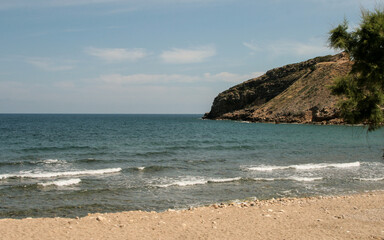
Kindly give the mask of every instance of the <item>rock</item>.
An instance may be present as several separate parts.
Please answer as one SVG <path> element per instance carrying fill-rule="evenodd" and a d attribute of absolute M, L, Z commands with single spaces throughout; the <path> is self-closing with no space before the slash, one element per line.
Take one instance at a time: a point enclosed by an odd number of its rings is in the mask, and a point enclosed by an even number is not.
<path fill-rule="evenodd" d="M 249 206 L 248 205 L 247 203 L 241 203 L 241 207 L 245 208 Z"/>
<path fill-rule="evenodd" d="M 237 85 L 219 94 L 214 100 L 210 112 L 205 114 L 202 118 L 209 119 L 222 119 L 248 121 L 252 122 L 293 123 L 299 123 L 340 124 L 344 122 L 339 117 L 339 111 L 337 107 L 338 98 L 330 94 L 330 90 L 327 86 L 331 85 L 334 78 L 342 75 L 346 75 L 351 69 L 352 64 L 346 53 L 342 53 L 332 56 L 319 57 L 302 62 L 288 65 L 270 70 L 260 77 L 254 78 Z"/>
<path fill-rule="evenodd" d="M 104 221 L 107 219 L 103 218 L 105 217 L 100 216 L 96 217 L 96 220 L 99 221 Z"/>

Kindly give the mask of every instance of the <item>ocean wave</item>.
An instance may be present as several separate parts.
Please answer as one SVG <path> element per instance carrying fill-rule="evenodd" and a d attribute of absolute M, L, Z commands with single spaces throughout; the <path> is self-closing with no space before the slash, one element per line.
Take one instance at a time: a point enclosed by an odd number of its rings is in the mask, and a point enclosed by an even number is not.
<path fill-rule="evenodd" d="M 288 181 L 309 182 L 321 180 L 324 178 L 318 177 L 305 177 L 291 176 L 293 177 L 281 178 L 246 178 L 242 177 L 226 178 L 189 178 L 177 180 L 174 181 L 169 183 L 157 185 L 154 186 L 159 187 L 167 187 L 176 186 L 181 187 L 197 185 L 226 183 L 243 181 L 241 182 L 250 182 L 259 181 L 263 182 L 272 181 Z"/>
<path fill-rule="evenodd" d="M 260 181 L 294 181 L 305 182 L 309 182 L 321 180 L 324 178 L 318 177 L 312 177 L 314 178 L 307 177 L 303 177 L 291 176 L 293 177 L 281 178 L 253 178 L 249 180 Z"/>
<path fill-rule="evenodd" d="M 284 170 L 288 169 L 303 170 L 313 170 L 327 168 L 345 168 L 358 167 L 361 165 L 360 162 L 352 162 L 350 163 L 329 163 L 309 164 L 292 165 L 284 166 L 275 166 L 263 165 L 252 167 L 247 167 L 246 170 L 255 171 L 264 171 Z"/>
<path fill-rule="evenodd" d="M 47 146 L 43 147 L 34 147 L 26 148 L 22 149 L 22 151 L 27 152 L 33 152 L 40 151 L 38 152 L 45 151 L 66 151 L 86 149 L 98 150 L 99 149 L 104 149 L 107 147 L 100 147 L 82 146 L 61 146 L 63 147 L 52 146 L 50 147 Z"/>
<path fill-rule="evenodd" d="M 158 187 L 164 188 L 172 186 L 178 186 L 182 187 L 196 185 L 202 185 L 208 183 L 208 181 L 206 180 L 200 179 L 202 180 L 184 180 L 176 181 L 171 183 L 165 184 L 155 185 Z"/>
<path fill-rule="evenodd" d="M 153 151 L 138 153 L 134 154 L 137 156 L 143 157 L 147 157 L 164 156 L 168 156 L 172 154 L 172 151 L 165 150 L 163 151 Z"/>
<path fill-rule="evenodd" d="M 68 163 L 64 160 L 54 159 L 44 159 L 46 160 L 41 160 L 36 162 L 36 163 L 49 164 L 63 164 Z"/>
<path fill-rule="evenodd" d="M 355 178 L 355 180 L 362 181 L 384 181 L 384 177 L 380 177 L 382 178 Z"/>
<path fill-rule="evenodd" d="M 219 183 L 232 182 L 239 181 L 243 179 L 240 177 L 234 177 L 236 178 L 231 178 L 215 179 L 211 179 L 206 182 L 210 183 Z"/>
<path fill-rule="evenodd" d="M 61 180 L 54 181 L 42 183 L 38 183 L 38 185 L 40 185 L 44 187 L 53 185 L 61 187 L 64 186 L 75 185 L 80 183 L 82 179 L 76 178 L 75 179 Z"/>
<path fill-rule="evenodd" d="M 0 166 L 7 166 L 24 165 L 31 165 L 48 164 L 63 164 L 67 162 L 65 160 L 53 159 L 44 159 L 46 160 L 28 161 L 14 161 L 4 162 L 0 162 Z"/>
<path fill-rule="evenodd" d="M 303 182 L 307 182 L 318 181 L 324 179 L 321 177 L 299 177 L 293 176 L 286 179 L 296 181 Z"/>
<path fill-rule="evenodd" d="M 156 172 L 165 170 L 169 169 L 173 169 L 175 167 L 165 166 L 154 165 L 152 166 L 141 166 L 128 168 L 127 170 L 137 172 L 137 171 L 142 172 Z"/>
<path fill-rule="evenodd" d="M 271 181 L 282 180 L 278 178 L 253 178 L 248 180 L 257 181 Z"/>
<path fill-rule="evenodd" d="M 187 178 L 179 180 L 176 180 L 170 183 L 158 185 L 155 186 L 160 187 L 164 187 L 177 186 L 181 187 L 197 185 L 212 184 L 227 183 L 231 182 L 244 181 L 242 180 L 246 181 L 247 180 L 241 177 L 227 178 L 198 178 L 194 177 L 192 178 Z"/>
<path fill-rule="evenodd" d="M 88 175 L 96 175 L 112 173 L 120 172 L 123 169 L 119 168 L 107 168 L 109 169 L 88 170 L 75 171 L 61 172 L 22 172 L 14 174 L 4 174 L 0 175 L 0 179 L 15 178 L 50 178 L 63 176 L 67 176 Z"/>

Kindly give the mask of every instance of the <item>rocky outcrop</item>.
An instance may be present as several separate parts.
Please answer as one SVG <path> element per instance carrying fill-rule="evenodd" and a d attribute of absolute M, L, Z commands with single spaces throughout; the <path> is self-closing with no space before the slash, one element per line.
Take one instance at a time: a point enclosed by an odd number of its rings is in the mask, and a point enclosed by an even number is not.
<path fill-rule="evenodd" d="M 332 84 L 334 78 L 347 74 L 350 70 L 352 65 L 346 53 L 341 53 L 333 56 L 318 57 L 300 63 L 292 64 L 271 70 L 262 76 L 246 81 L 227 90 L 221 93 L 215 98 L 210 112 L 205 114 L 203 118 L 208 119 L 224 119 L 239 120 L 259 122 L 313 123 L 311 122 L 334 123 L 341 123 L 343 119 L 339 119 L 337 105 L 337 98 L 330 94 L 329 86 Z"/>

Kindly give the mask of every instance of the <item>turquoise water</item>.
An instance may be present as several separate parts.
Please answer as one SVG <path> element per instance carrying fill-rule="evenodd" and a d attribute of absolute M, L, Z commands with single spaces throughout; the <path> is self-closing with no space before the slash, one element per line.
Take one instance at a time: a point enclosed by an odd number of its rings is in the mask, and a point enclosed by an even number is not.
<path fill-rule="evenodd" d="M 161 211 L 171 208 L 177 209 L 213 203 L 252 198 L 265 199 L 269 198 L 344 194 L 375 190 L 384 190 L 384 162 L 382 158 L 384 142 L 384 135 L 382 130 L 367 134 L 363 127 L 245 123 L 241 122 L 201 120 L 199 115 L 32 115 L 0 114 L 0 218 L 12 217 L 63 216 L 73 217 L 85 215 L 90 212 L 110 212 L 134 210 Z"/>

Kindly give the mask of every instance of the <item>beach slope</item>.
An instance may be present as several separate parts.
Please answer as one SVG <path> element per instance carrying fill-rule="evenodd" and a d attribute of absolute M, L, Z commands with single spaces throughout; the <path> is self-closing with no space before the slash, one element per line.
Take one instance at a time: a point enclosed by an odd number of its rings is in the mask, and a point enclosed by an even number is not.
<path fill-rule="evenodd" d="M 91 214 L 85 217 L 76 219 L 60 218 L 12 219 L 0 219 L 0 239 L 7 239 L 384 239 L 384 192 L 374 192 L 348 196 L 330 197 L 321 197 L 290 199 L 276 199 L 243 203 L 221 204 L 187 210 L 169 211 L 159 213 L 135 211 L 129 212 L 102 214 Z"/>

